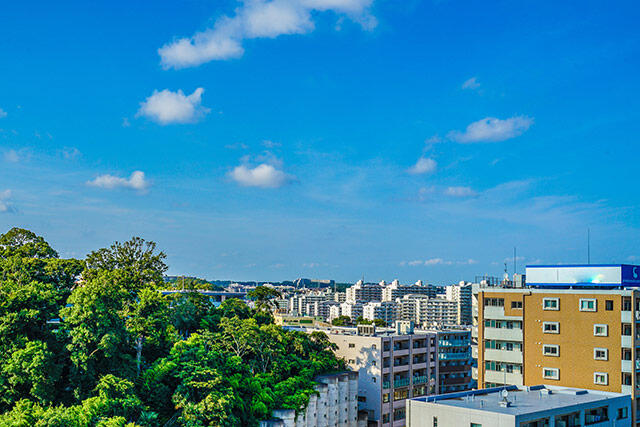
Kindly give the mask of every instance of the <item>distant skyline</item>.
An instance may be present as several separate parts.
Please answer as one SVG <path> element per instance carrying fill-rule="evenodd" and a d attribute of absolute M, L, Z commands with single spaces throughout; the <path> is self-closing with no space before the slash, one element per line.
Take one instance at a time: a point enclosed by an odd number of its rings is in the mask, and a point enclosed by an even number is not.
<path fill-rule="evenodd" d="M 632 1 L 600 2 L 410 0 L 402 3 L 380 0 L 236 0 L 139 3 L 117 1 L 94 4 L 72 0 L 63 4 L 29 0 L 4 4 L 0 24 L 0 233 L 18 225 L 44 236 L 63 257 L 82 257 L 92 250 L 136 236 L 155 241 L 168 254 L 169 274 L 217 279 L 282 281 L 299 277 L 330 278 L 342 282 L 393 280 L 452 283 L 486 274 L 500 277 L 506 261 L 511 275 L 513 248 L 517 246 L 519 273 L 526 264 L 587 263 L 587 227 L 591 230 L 591 263 L 640 263 L 640 30 L 640 5 Z"/>

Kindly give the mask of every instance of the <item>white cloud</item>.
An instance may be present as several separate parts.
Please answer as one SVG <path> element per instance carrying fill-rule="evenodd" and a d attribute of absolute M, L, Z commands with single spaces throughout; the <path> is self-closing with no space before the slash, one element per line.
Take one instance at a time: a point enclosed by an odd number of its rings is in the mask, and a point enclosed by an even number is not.
<path fill-rule="evenodd" d="M 0 110 L 0 118 L 3 118 L 7 116 L 7 112 L 2 109 L 1 107 Z"/>
<path fill-rule="evenodd" d="M 4 160 L 8 162 L 15 163 L 19 162 L 20 161 L 20 157 L 19 153 L 15 150 L 11 149 L 4 152 Z"/>
<path fill-rule="evenodd" d="M 476 77 L 472 77 L 464 82 L 462 86 L 462 89 L 476 89 L 480 87 L 481 86 Z"/>
<path fill-rule="evenodd" d="M 154 90 L 153 94 L 140 104 L 140 108 L 135 116 L 143 116 L 162 125 L 177 123 L 194 123 L 209 112 L 210 110 L 201 105 L 201 100 L 204 88 L 198 88 L 190 95 L 186 95 L 180 90 L 173 92 L 167 89 L 160 91 Z"/>
<path fill-rule="evenodd" d="M 448 136 L 451 140 L 462 143 L 489 142 L 497 142 L 502 141 L 516 137 L 526 132 L 533 123 L 533 119 L 526 116 L 517 116 L 503 120 L 491 116 L 469 124 L 464 132 L 456 131 L 449 132 Z"/>
<path fill-rule="evenodd" d="M 107 174 L 97 176 L 95 179 L 87 182 L 88 185 L 107 189 L 126 188 L 137 190 L 143 192 L 147 190 L 150 184 L 146 179 L 143 171 L 134 171 L 129 178 L 125 178 Z"/>
<path fill-rule="evenodd" d="M 474 190 L 467 186 L 450 186 L 445 189 L 445 194 L 449 196 L 456 197 L 471 197 L 477 195 L 477 194 Z"/>
<path fill-rule="evenodd" d="M 331 11 L 348 17 L 358 22 L 366 29 L 374 28 L 377 22 L 369 10 L 373 0 L 246 0 L 237 8 L 233 17 L 223 16 L 216 21 L 212 28 L 196 34 L 189 38 L 181 38 L 164 45 L 158 51 L 164 69 L 192 67 L 214 60 L 223 60 L 241 57 L 244 52 L 242 45 L 243 39 L 262 38 L 275 38 L 281 35 L 304 34 L 314 30 L 314 12 Z"/>
<path fill-rule="evenodd" d="M 413 166 L 408 169 L 408 173 L 413 174 L 420 174 L 431 173 L 435 171 L 437 167 L 437 162 L 430 158 L 421 157 Z"/>
<path fill-rule="evenodd" d="M 241 165 L 234 168 L 229 174 L 230 177 L 240 185 L 249 187 L 270 188 L 278 188 L 290 182 L 294 178 L 270 164 L 262 163 L 257 166 L 252 168 L 246 165 Z"/>
<path fill-rule="evenodd" d="M 423 266 L 446 265 L 470 265 L 478 263 L 473 259 L 469 259 L 462 261 L 452 262 L 454 261 L 444 260 L 443 258 L 435 257 L 437 258 L 432 258 L 425 260 L 402 261 L 400 264 L 402 266 L 406 265 L 411 266 Z"/>
<path fill-rule="evenodd" d="M 66 147 L 61 150 L 61 153 L 64 159 L 69 160 L 75 160 L 81 156 L 81 153 L 77 148 L 73 147 Z"/>
<path fill-rule="evenodd" d="M 12 212 L 13 210 L 12 206 L 6 201 L 11 197 L 11 190 L 7 189 L 5 190 L 0 192 L 0 213 L 3 213 Z"/>

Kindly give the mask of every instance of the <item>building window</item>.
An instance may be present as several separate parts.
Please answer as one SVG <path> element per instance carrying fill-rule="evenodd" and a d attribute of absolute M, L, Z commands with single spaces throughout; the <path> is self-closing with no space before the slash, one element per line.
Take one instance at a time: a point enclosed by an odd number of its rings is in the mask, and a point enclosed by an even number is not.
<path fill-rule="evenodd" d="M 604 361 L 608 360 L 608 349 L 604 348 L 594 348 L 594 359 L 597 360 L 604 360 Z"/>
<path fill-rule="evenodd" d="M 543 345 L 543 355 L 548 356 L 559 356 L 559 345 L 558 345 L 547 344 Z"/>
<path fill-rule="evenodd" d="M 559 380 L 559 369 L 557 368 L 545 368 L 547 367 L 543 368 L 543 378 L 548 379 Z"/>
<path fill-rule="evenodd" d="M 470 423 L 470 427 L 482 427 L 482 424 L 478 423 Z"/>
<path fill-rule="evenodd" d="M 433 427 L 438 427 L 438 419 L 437 417 L 433 417 Z"/>
<path fill-rule="evenodd" d="M 523 308 L 522 301 L 512 301 L 511 304 L 511 308 L 514 309 L 521 309 Z"/>
<path fill-rule="evenodd" d="M 596 299 L 580 299 L 579 304 L 579 310 L 582 311 L 596 312 L 597 310 L 597 303 Z"/>
<path fill-rule="evenodd" d="M 355 344 L 353 343 L 349 343 L 348 346 L 350 348 L 355 348 Z"/>
<path fill-rule="evenodd" d="M 375 349 L 377 348 L 376 345 L 377 344 L 372 344 L 372 349 L 376 350 Z"/>
<path fill-rule="evenodd" d="M 388 393 L 384 393 L 383 396 L 383 400 L 382 398 L 383 403 L 388 403 L 389 401 L 390 394 Z"/>
<path fill-rule="evenodd" d="M 390 414 L 388 413 L 384 413 L 382 417 L 383 423 L 389 423 L 390 418 Z"/>
<path fill-rule="evenodd" d="M 354 364 L 357 362 L 353 359 L 349 359 L 348 362 L 348 364 Z"/>
<path fill-rule="evenodd" d="M 604 336 L 604 337 L 608 336 L 608 325 L 604 324 L 594 324 L 594 336 Z"/>
<path fill-rule="evenodd" d="M 543 298 L 543 310 L 559 310 L 559 299 L 557 298 Z"/>
<path fill-rule="evenodd" d="M 594 372 L 594 384 L 599 385 L 608 385 L 608 374 L 606 373 L 598 372 Z"/>
<path fill-rule="evenodd" d="M 618 419 L 626 419 L 628 416 L 628 407 L 618 408 Z"/>
<path fill-rule="evenodd" d="M 608 407 L 604 407 L 594 408 L 593 409 L 585 410 L 585 425 L 595 424 L 604 422 L 609 420 L 608 413 Z"/>
<path fill-rule="evenodd" d="M 485 298 L 484 301 L 484 305 L 487 306 L 496 306 L 503 307 L 504 305 L 504 299 L 502 298 Z"/>
<path fill-rule="evenodd" d="M 613 309 L 613 300 L 606 300 L 605 303 L 605 310 L 610 311 L 614 310 Z"/>
<path fill-rule="evenodd" d="M 559 332 L 559 322 L 543 322 L 543 333 L 549 333 L 558 334 Z"/>

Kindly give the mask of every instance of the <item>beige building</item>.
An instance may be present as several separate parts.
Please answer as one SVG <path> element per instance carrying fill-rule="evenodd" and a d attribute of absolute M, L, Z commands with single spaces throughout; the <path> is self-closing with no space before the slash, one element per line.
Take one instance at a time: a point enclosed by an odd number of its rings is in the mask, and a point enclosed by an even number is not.
<path fill-rule="evenodd" d="M 399 327 L 395 330 L 376 330 L 373 325 L 362 325 L 357 328 L 338 328 L 322 329 L 333 343 L 337 344 L 336 354 L 345 359 L 350 369 L 359 372 L 358 385 L 359 409 L 367 412 L 370 425 L 389 427 L 405 426 L 405 403 L 408 398 L 438 393 L 438 349 L 437 336 L 435 332 L 414 331 L 408 323 L 399 322 Z"/>
<path fill-rule="evenodd" d="M 477 357 L 478 365 L 477 376 L 479 389 L 504 384 L 531 385 L 543 383 L 627 394 L 633 399 L 632 412 L 635 421 L 640 393 L 640 291 L 636 288 L 624 287 L 624 278 L 619 279 L 619 283 L 609 283 L 612 266 L 547 266 L 544 271 L 527 271 L 527 287 L 519 289 L 495 288 L 482 288 L 478 289 Z M 585 284 L 582 277 L 596 277 Z"/>

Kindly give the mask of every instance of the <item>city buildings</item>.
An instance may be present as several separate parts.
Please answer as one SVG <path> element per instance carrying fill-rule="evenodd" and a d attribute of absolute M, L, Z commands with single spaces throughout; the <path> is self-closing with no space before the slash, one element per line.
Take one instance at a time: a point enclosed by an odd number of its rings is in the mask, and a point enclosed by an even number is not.
<path fill-rule="evenodd" d="M 442 298 L 432 298 L 425 295 L 408 294 L 397 300 L 399 307 L 398 311 L 400 320 L 412 321 L 416 324 L 425 328 L 458 325 L 458 303 Z"/>
<path fill-rule="evenodd" d="M 633 399 L 632 411 L 633 420 L 637 420 L 638 400 L 640 395 L 640 291 L 637 287 L 640 283 L 640 267 L 627 265 L 565 265 L 561 266 L 528 266 L 525 288 L 478 287 L 477 300 L 478 319 L 477 326 L 477 377 L 479 389 L 503 384 L 530 385 L 543 383 L 627 394 Z"/>
<path fill-rule="evenodd" d="M 312 329 L 324 331 L 332 342 L 337 345 L 336 354 L 345 359 L 350 369 L 359 372 L 358 391 L 359 408 L 368 412 L 369 425 L 382 426 L 405 426 L 405 402 L 408 398 L 438 393 L 439 364 L 438 359 L 438 341 L 436 332 L 420 331 L 413 331 L 411 323 L 398 321 L 397 329 L 378 330 L 372 325 L 361 325 L 357 328 L 342 328 Z"/>
<path fill-rule="evenodd" d="M 401 285 L 398 280 L 394 280 L 391 284 L 383 287 L 382 292 L 382 301 L 396 301 L 397 298 L 401 298 L 407 294 L 423 295 L 434 298 L 437 297 L 439 288 L 430 284 L 424 285 L 419 281 L 412 285 Z"/>
<path fill-rule="evenodd" d="M 487 427 L 565 427 L 582 426 L 601 427 L 608 426 L 627 427 L 632 425 L 630 413 L 630 400 L 623 394 L 602 391 L 541 385 L 529 387 L 521 387 L 511 386 L 411 399 L 407 401 L 407 422 L 410 427 L 448 427 L 452 426 Z"/>
<path fill-rule="evenodd" d="M 472 284 L 463 281 L 458 284 L 446 286 L 445 291 L 446 299 L 457 303 L 457 316 L 456 323 L 460 325 L 468 325 L 472 324 Z"/>
<path fill-rule="evenodd" d="M 360 279 L 356 284 L 346 289 L 345 301 L 350 303 L 359 302 L 382 301 L 382 294 L 383 286 L 380 284 L 375 284 L 365 283 Z"/>

